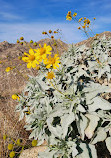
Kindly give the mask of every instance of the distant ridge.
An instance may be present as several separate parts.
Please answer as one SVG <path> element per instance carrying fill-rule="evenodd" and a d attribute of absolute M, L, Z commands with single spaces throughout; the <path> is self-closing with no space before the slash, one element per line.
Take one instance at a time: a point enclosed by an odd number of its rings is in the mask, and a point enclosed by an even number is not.
<path fill-rule="evenodd" d="M 73 45 L 77 46 L 84 45 L 84 44 L 88 47 L 90 47 L 92 42 L 93 42 L 96 37 L 96 35 L 93 37 L 91 37 L 86 40 L 84 40 Z M 100 40 L 105 34 L 106 39 L 111 38 L 111 32 L 109 31 L 105 31 L 105 32 L 98 34 L 97 38 L 98 37 Z"/>

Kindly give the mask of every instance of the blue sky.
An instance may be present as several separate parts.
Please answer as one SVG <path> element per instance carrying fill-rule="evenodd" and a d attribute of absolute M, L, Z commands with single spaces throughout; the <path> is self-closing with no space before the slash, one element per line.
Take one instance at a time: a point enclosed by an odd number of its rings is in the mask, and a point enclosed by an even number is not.
<path fill-rule="evenodd" d="M 62 30 L 62 35 L 61 39 L 66 42 L 69 43 L 76 43 L 81 41 L 87 38 L 83 32 L 77 29 L 79 25 L 73 21 L 66 21 L 66 15 L 68 11 L 76 12 L 78 13 L 77 18 L 84 17 L 88 17 L 91 21 L 95 17 L 96 17 L 96 21 L 92 24 L 92 28 L 95 34 L 96 33 L 100 33 L 104 31 L 111 31 L 111 0 L 57 0 L 9 0 L 0 0 L 0 42 L 4 41 L 5 40 L 12 43 L 15 43 L 17 38 L 24 36 L 24 37 L 26 41 L 30 41 L 32 38 L 35 42 L 41 39 L 47 37 L 42 35 L 42 31 L 47 31 L 50 29 L 54 30 L 58 29 Z"/>

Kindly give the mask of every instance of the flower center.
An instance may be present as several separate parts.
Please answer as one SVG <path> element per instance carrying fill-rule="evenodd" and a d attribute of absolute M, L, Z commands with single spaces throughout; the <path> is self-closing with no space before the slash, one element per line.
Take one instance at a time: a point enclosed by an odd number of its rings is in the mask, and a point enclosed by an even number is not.
<path fill-rule="evenodd" d="M 54 64 L 55 63 L 55 59 L 53 58 L 51 58 L 50 61 L 51 64 Z"/>
<path fill-rule="evenodd" d="M 40 50 L 40 55 L 41 55 L 45 54 L 46 50 L 45 48 L 40 48 L 39 52 Z"/>
<path fill-rule="evenodd" d="M 29 58 L 31 61 L 35 60 L 35 56 L 34 55 L 30 55 Z"/>

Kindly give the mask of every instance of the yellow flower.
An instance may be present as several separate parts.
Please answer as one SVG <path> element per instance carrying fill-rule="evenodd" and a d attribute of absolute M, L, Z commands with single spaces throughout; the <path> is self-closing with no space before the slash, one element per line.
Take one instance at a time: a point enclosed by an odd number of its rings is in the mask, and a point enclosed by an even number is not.
<path fill-rule="evenodd" d="M 49 33 L 52 33 L 52 30 L 49 30 Z"/>
<path fill-rule="evenodd" d="M 71 11 L 68 11 L 66 18 L 66 20 L 67 20 L 71 21 L 72 19 Z"/>
<path fill-rule="evenodd" d="M 10 152 L 9 156 L 11 157 L 9 158 L 13 158 L 15 156 L 15 152 L 13 150 L 12 152 Z"/>
<path fill-rule="evenodd" d="M 96 34 L 97 37 L 99 34 Z"/>
<path fill-rule="evenodd" d="M 77 16 L 77 14 L 78 13 L 74 12 L 73 17 Z"/>
<path fill-rule="evenodd" d="M 43 32 L 41 33 L 46 35 L 48 33 L 43 31 Z"/>
<path fill-rule="evenodd" d="M 34 52 L 37 52 L 39 62 L 42 62 L 42 60 L 46 59 L 47 55 L 47 54 L 51 54 L 52 48 L 52 47 L 48 45 L 48 47 L 46 44 L 46 42 L 42 48 L 40 44 L 39 46 L 41 47 L 37 49 L 33 49 L 36 51 Z"/>
<path fill-rule="evenodd" d="M 79 21 L 80 23 L 83 18 L 80 18 Z"/>
<path fill-rule="evenodd" d="M 88 18 L 86 22 L 88 24 L 90 24 L 90 20 Z"/>
<path fill-rule="evenodd" d="M 78 27 L 78 29 L 81 29 L 81 27 Z"/>
<path fill-rule="evenodd" d="M 86 24 L 87 20 L 84 20 L 84 24 Z"/>
<path fill-rule="evenodd" d="M 53 45 L 56 46 L 57 46 L 57 43 L 55 41 Z"/>
<path fill-rule="evenodd" d="M 51 36 L 52 40 L 54 37 L 55 36 Z"/>
<path fill-rule="evenodd" d="M 37 42 L 35 42 L 34 41 L 33 46 L 37 46 Z"/>
<path fill-rule="evenodd" d="M 17 139 L 17 140 L 16 144 L 19 145 L 21 144 L 21 139 Z"/>
<path fill-rule="evenodd" d="M 56 31 L 52 32 L 55 33 L 59 33 Z"/>
<path fill-rule="evenodd" d="M 24 37 L 20 37 L 20 40 L 24 40 Z"/>
<path fill-rule="evenodd" d="M 12 97 L 13 100 L 18 100 L 16 99 L 20 100 L 19 96 L 18 96 L 15 94 L 13 94 Z"/>
<path fill-rule="evenodd" d="M 17 43 L 21 43 L 20 42 L 17 38 Z"/>
<path fill-rule="evenodd" d="M 30 40 L 30 43 L 33 43 L 33 40 Z"/>
<path fill-rule="evenodd" d="M 60 59 L 56 53 L 54 56 L 54 57 L 49 56 L 49 58 L 45 60 L 44 59 L 44 64 L 47 65 L 46 68 L 50 68 L 52 65 L 53 69 L 57 69 L 57 67 L 59 67 L 58 63 L 60 63 L 59 59 Z"/>
<path fill-rule="evenodd" d="M 7 72 L 8 72 L 13 68 L 9 67 L 8 67 L 4 70 Z"/>
<path fill-rule="evenodd" d="M 36 146 L 37 144 L 37 140 L 33 140 L 32 142 L 32 146 Z"/>
<path fill-rule="evenodd" d="M 86 19 L 86 17 L 83 18 Z"/>
<path fill-rule="evenodd" d="M 7 136 L 8 135 L 3 135 L 3 140 L 6 140 Z"/>
<path fill-rule="evenodd" d="M 25 52 L 24 51 L 24 55 L 28 56 L 26 57 L 22 57 L 22 59 L 23 61 L 28 63 L 27 66 L 27 68 L 32 68 L 30 67 L 35 68 L 37 63 L 38 65 L 39 63 L 38 58 L 38 54 L 36 53 L 34 53 L 35 48 L 33 51 L 32 47 L 30 50 L 29 48 L 29 54 Z"/>
<path fill-rule="evenodd" d="M 23 45 L 23 42 L 20 42 L 21 45 Z"/>
<path fill-rule="evenodd" d="M 95 16 L 94 19 L 95 20 L 96 20 Z"/>
<path fill-rule="evenodd" d="M 49 71 L 51 72 L 48 72 L 46 77 L 47 79 L 51 79 L 55 78 L 54 72 L 53 71 Z"/>
<path fill-rule="evenodd" d="M 85 25 L 81 27 L 84 29 L 87 27 Z"/>
<path fill-rule="evenodd" d="M 13 144 L 8 144 L 8 150 L 12 150 L 13 148 Z"/>

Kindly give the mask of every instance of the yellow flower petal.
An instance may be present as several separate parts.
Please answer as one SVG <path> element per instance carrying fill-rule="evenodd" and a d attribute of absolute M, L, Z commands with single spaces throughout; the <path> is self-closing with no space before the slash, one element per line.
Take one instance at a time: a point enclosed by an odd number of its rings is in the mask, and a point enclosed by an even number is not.
<path fill-rule="evenodd" d="M 24 51 L 24 55 L 29 56 L 29 54 L 25 52 Z"/>
<path fill-rule="evenodd" d="M 58 68 L 54 65 L 53 64 L 53 69 L 57 69 Z"/>
<path fill-rule="evenodd" d="M 36 67 L 36 63 L 34 62 L 33 61 L 31 65 L 33 69 L 34 68 Z"/>
<path fill-rule="evenodd" d="M 55 64 L 58 63 L 60 63 L 60 61 L 56 61 Z"/>
<path fill-rule="evenodd" d="M 31 66 L 31 62 L 27 64 L 27 68 L 31 68 L 32 64 Z"/>
<path fill-rule="evenodd" d="M 46 66 L 46 68 L 50 68 L 51 66 L 51 64 L 50 64 Z"/>
<path fill-rule="evenodd" d="M 29 62 L 29 58 L 27 57 L 22 57 L 22 60 L 25 62 Z"/>
<path fill-rule="evenodd" d="M 15 100 L 19 97 L 15 94 L 13 94 L 12 97 L 13 100 Z"/>
<path fill-rule="evenodd" d="M 52 47 L 51 46 L 47 46 L 46 48 L 48 52 L 49 51 L 51 55 L 51 52 L 50 51 L 52 51 Z"/>
<path fill-rule="evenodd" d="M 45 53 L 43 56 L 42 54 L 42 59 L 45 59 L 47 57 Z"/>
<path fill-rule="evenodd" d="M 34 55 L 34 53 L 33 49 L 29 49 L 29 53 L 30 55 Z"/>

